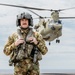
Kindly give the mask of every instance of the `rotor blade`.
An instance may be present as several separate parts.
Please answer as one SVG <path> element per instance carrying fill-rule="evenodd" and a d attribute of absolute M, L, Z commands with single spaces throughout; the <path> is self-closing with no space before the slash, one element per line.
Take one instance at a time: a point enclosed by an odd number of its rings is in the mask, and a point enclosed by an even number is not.
<path fill-rule="evenodd" d="M 38 18 L 42 18 L 43 17 L 39 15 L 33 11 L 29 9 L 28 10 L 38 16 L 40 17 Z"/>
<path fill-rule="evenodd" d="M 59 17 L 59 19 L 75 19 L 75 17 Z"/>
<path fill-rule="evenodd" d="M 72 8 L 60 9 L 57 11 L 62 11 L 66 10 L 75 9 L 75 7 L 70 7 Z"/>
<path fill-rule="evenodd" d="M 8 4 L 4 4 L 0 3 L 0 5 L 8 6 L 21 8 L 25 8 L 29 10 L 31 12 L 38 16 L 40 17 L 38 18 L 42 18 L 42 16 L 38 15 L 38 14 L 31 10 L 29 9 L 40 10 L 46 10 L 48 9 L 43 9 L 30 7 L 24 6 L 12 5 Z"/>
<path fill-rule="evenodd" d="M 6 4 L 0 3 L 0 5 L 7 6 L 15 7 L 28 9 L 39 10 L 50 11 L 52 10 L 49 9 L 37 8 L 25 6 L 14 5 L 10 4 Z"/>
<path fill-rule="evenodd" d="M 59 17 L 59 19 L 75 19 L 75 17 Z M 52 18 L 50 17 L 41 17 L 44 18 Z M 36 19 L 40 19 L 38 18 L 33 18 Z"/>
<path fill-rule="evenodd" d="M 75 9 L 75 7 L 68 8 L 64 9 L 55 10 L 49 9 L 37 8 L 25 6 L 15 5 L 10 4 L 6 4 L 0 3 L 0 5 L 7 6 L 15 7 L 28 9 L 38 10 L 51 11 L 62 11 L 71 9 Z"/>
<path fill-rule="evenodd" d="M 45 18 L 52 18 L 50 17 L 42 17 L 42 19 Z M 35 19 L 40 19 L 38 18 L 32 18 Z"/>

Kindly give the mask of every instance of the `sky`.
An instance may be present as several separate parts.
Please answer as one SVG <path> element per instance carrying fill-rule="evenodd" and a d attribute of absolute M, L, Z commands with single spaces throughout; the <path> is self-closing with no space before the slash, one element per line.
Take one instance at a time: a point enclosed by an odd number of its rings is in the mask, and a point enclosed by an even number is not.
<path fill-rule="evenodd" d="M 61 69 L 61 71 L 70 69 L 71 70 L 75 70 L 75 32 L 74 34 L 75 30 L 75 19 L 67 19 L 62 20 L 63 29 L 62 30 L 62 36 L 60 38 L 60 44 L 57 43 L 56 45 L 55 40 L 51 42 L 51 45 L 49 46 L 47 41 L 46 44 L 48 48 L 48 52 L 44 57 L 43 55 L 43 60 L 40 61 L 40 68 L 42 73 L 45 69 L 45 72 L 49 72 L 57 70 Z M 9 56 L 4 55 L 3 50 L 5 43 L 6 42 L 9 35 L 15 31 L 16 31 L 16 15 L 20 14 L 22 12 L 29 12 L 34 18 L 37 17 L 37 16 L 30 12 L 26 9 L 17 8 L 5 6 L 1 6 L 0 4 L 0 27 L 1 25 L 0 30 L 0 69 L 13 69 L 13 67 L 10 67 L 8 64 Z M 21 5 L 35 7 L 41 8 L 54 9 L 64 9 L 72 7 L 75 7 L 75 0 L 14 0 L 16 1 L 10 0 L 0 0 L 0 3 L 5 3 L 10 4 Z M 66 16 L 73 17 L 71 16 L 75 17 L 75 9 L 69 9 L 71 10 L 67 10 L 60 12 L 60 16 Z M 38 11 L 32 10 L 34 11 L 39 14 L 39 15 L 44 16 L 50 17 L 51 12 L 47 11 Z M 34 19 L 34 25 L 38 23 L 38 20 Z"/>

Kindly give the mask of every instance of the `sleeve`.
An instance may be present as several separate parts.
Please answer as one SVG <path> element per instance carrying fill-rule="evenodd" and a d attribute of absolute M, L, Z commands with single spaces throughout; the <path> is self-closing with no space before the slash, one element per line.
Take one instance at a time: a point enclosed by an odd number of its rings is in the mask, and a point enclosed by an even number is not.
<path fill-rule="evenodd" d="M 45 41 L 42 36 L 41 34 L 37 33 L 37 38 L 36 38 L 38 42 L 37 46 L 42 54 L 44 55 L 48 52 L 48 48 L 46 46 Z"/>
<path fill-rule="evenodd" d="M 4 50 L 3 50 L 6 55 L 10 55 L 13 49 L 14 50 L 16 48 L 14 42 L 14 38 L 11 36 L 9 36 L 8 40 L 5 45 L 4 48 Z"/>

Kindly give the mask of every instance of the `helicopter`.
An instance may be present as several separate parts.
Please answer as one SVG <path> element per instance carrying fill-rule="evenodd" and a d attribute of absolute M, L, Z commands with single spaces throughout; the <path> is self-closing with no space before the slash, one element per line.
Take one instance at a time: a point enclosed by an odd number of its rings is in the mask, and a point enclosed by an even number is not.
<path fill-rule="evenodd" d="M 60 43 L 60 40 L 58 39 L 61 35 L 62 37 L 62 24 L 60 20 L 59 19 L 59 12 L 57 11 L 53 11 L 51 14 L 51 18 L 47 20 L 47 21 L 46 23 L 44 19 L 40 19 L 39 23 L 36 25 L 35 25 L 34 29 L 35 27 L 36 31 L 40 33 L 43 37 L 43 39 L 46 39 L 44 40 L 49 41 L 49 46 L 50 44 L 50 42 L 54 40 L 55 39 L 56 39 L 56 43 Z"/>
<path fill-rule="evenodd" d="M 74 19 L 75 17 L 59 17 L 59 12 L 63 10 L 71 9 L 73 8 L 66 8 L 68 9 L 56 10 L 49 10 L 53 13 L 51 13 L 51 17 L 43 17 L 39 16 L 40 20 L 39 19 L 39 23 L 34 26 L 34 29 L 36 29 L 36 31 L 40 33 L 43 37 L 43 38 L 45 41 L 49 41 L 49 46 L 51 43 L 50 42 L 56 39 L 56 43 L 60 43 L 59 37 L 62 36 L 62 23 L 60 19 L 71 19 L 69 18 Z M 46 21 L 42 18 L 51 18 Z M 32 12 L 32 11 L 31 10 L 31 12 Z M 37 15 L 37 14 L 36 13 L 36 15 Z"/>
<path fill-rule="evenodd" d="M 42 38 L 46 40 L 44 41 L 49 41 L 49 46 L 51 43 L 50 42 L 56 39 L 56 43 L 60 43 L 59 37 L 62 36 L 62 24 L 60 19 L 74 19 L 75 17 L 59 17 L 59 12 L 62 11 L 72 9 L 74 9 L 75 7 L 63 9 L 55 10 L 49 9 L 37 8 L 25 6 L 14 5 L 8 4 L 4 4 L 0 3 L 0 5 L 7 6 L 15 7 L 19 8 L 23 8 L 28 10 L 33 13 L 39 17 L 39 23 L 34 26 L 34 29 L 44 37 Z M 44 11 L 51 11 L 52 13 L 51 12 L 51 17 L 43 17 L 39 15 L 33 11 L 31 11 L 33 10 Z M 45 18 L 50 18 L 46 21 L 45 22 Z M 31 9 L 32 9 L 32 10 L 31 10 Z"/>

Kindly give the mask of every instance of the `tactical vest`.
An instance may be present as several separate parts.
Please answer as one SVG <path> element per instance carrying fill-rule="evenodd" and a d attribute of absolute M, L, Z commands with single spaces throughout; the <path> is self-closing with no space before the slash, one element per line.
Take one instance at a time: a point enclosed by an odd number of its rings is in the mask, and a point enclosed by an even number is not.
<path fill-rule="evenodd" d="M 30 37 L 33 37 L 33 35 L 34 37 L 33 32 L 31 28 L 30 30 L 25 36 L 24 41 L 25 39 L 25 45 L 24 43 L 21 45 L 20 46 L 18 49 L 18 51 L 19 51 L 17 56 L 16 59 L 19 60 L 23 59 L 24 58 L 30 58 L 30 55 L 33 48 L 33 45 L 29 43 L 31 42 L 27 39 Z M 18 30 L 17 34 L 18 32 L 18 37 L 21 37 L 22 39 L 22 35 L 19 28 Z"/>
<path fill-rule="evenodd" d="M 26 36 L 25 35 L 24 41 L 25 39 L 25 44 L 23 44 L 17 47 L 15 51 L 14 49 L 12 55 L 14 55 L 10 58 L 13 59 L 15 61 L 26 59 L 28 59 L 26 58 L 30 59 L 28 58 L 33 59 L 33 56 L 35 55 L 30 55 L 35 53 L 32 51 L 34 51 L 33 48 L 34 50 L 33 46 L 34 47 L 33 43 L 32 45 L 28 39 L 30 37 L 35 37 L 34 34 L 33 30 L 31 28 L 30 30 Z M 42 55 L 40 51 L 38 49 L 37 58 L 35 59 L 40 60 L 42 59 Z M 18 38 L 21 37 L 22 39 L 22 34 L 20 33 L 20 29 L 18 30 L 19 32 L 17 32 Z M 24 45 L 24 50 L 23 48 Z M 32 52 L 33 52 L 34 53 L 32 53 Z"/>

